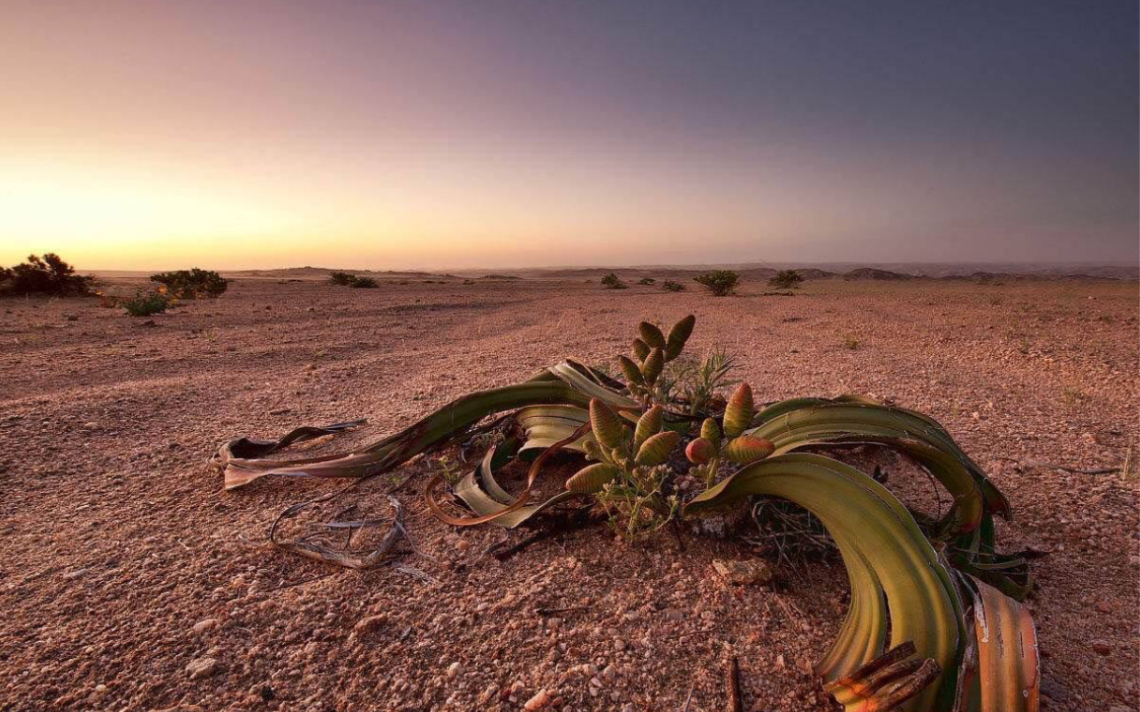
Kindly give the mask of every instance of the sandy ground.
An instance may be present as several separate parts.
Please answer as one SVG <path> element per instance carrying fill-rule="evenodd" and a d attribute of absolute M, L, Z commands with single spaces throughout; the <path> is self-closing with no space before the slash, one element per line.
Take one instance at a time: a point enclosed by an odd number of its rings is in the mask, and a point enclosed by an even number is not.
<path fill-rule="evenodd" d="M 759 399 L 862 392 L 928 412 L 943 422 L 1011 498 L 1017 519 L 999 532 L 1006 550 L 1030 546 L 1051 552 L 1036 564 L 1038 588 L 1032 600 L 1044 657 L 1044 707 L 1049 710 L 1135 709 L 1138 702 L 1138 485 L 1119 476 L 1065 473 L 1047 463 L 1084 468 L 1119 467 L 1138 440 L 1137 283 L 1075 282 L 813 282 L 796 298 L 762 297 L 759 284 L 728 300 L 640 287 L 614 293 L 580 281 L 387 283 L 375 290 L 340 289 L 317 282 L 244 279 L 217 301 L 192 303 L 150 320 L 132 319 L 89 300 L 0 302 L 0 611 L 0 710 L 280 709 L 335 710 L 518 709 L 542 688 L 565 710 L 725 709 L 724 658 L 730 647 L 740 658 L 747 708 L 768 712 L 825 709 L 800 667 L 826 650 L 845 609 L 847 583 L 837 560 L 781 572 L 775 587 L 730 587 L 711 574 L 710 560 L 753 555 L 741 542 L 663 535 L 643 545 L 625 545 L 600 525 L 541 542 L 500 564 L 485 551 L 511 535 L 490 527 L 456 531 L 429 517 L 421 498 L 424 464 L 411 466 L 412 481 L 398 492 L 416 549 L 400 559 L 427 579 L 388 567 L 361 573 L 330 568 L 264 548 L 266 527 L 283 507 L 336 487 L 328 483 L 272 480 L 229 495 L 204 462 L 221 442 L 240 435 L 276 436 L 295 426 L 367 417 L 370 425 L 325 448 L 369 441 L 469 390 L 517 381 L 569 354 L 600 362 L 624 351 L 640 318 L 670 322 L 691 311 L 699 317 L 691 351 L 720 343 L 738 354 Z M 364 511 L 382 514 L 389 481 L 379 477 L 350 496 Z"/>

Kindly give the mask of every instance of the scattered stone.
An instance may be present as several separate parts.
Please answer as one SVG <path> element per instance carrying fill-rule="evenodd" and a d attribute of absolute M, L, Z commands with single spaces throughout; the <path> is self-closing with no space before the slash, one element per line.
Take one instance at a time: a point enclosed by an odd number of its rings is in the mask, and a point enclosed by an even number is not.
<path fill-rule="evenodd" d="M 462 667 L 461 663 L 457 661 L 452 663 L 446 670 L 446 674 L 449 679 L 453 679 L 457 677 L 462 671 Z"/>
<path fill-rule="evenodd" d="M 212 618 L 207 618 L 195 623 L 192 629 L 194 633 L 198 633 L 198 634 L 206 632 L 215 628 L 219 625 L 219 620 Z"/>
<path fill-rule="evenodd" d="M 87 568 L 81 568 L 63 574 L 62 578 L 69 581 L 74 580 L 81 577 L 87 573 L 89 569 Z"/>
<path fill-rule="evenodd" d="M 480 706 L 484 706 L 491 702 L 498 694 L 499 688 L 496 684 L 492 683 L 479 695 L 478 702 Z"/>
<path fill-rule="evenodd" d="M 1092 645 L 1094 651 L 1100 655 L 1105 656 L 1109 655 L 1112 651 L 1112 646 L 1107 642 L 1102 640 L 1100 641 L 1094 641 Z"/>
<path fill-rule="evenodd" d="M 532 712 L 535 710 L 539 710 L 547 706 L 550 700 L 550 694 L 543 688 L 525 703 L 524 708 L 527 712 Z"/>
<path fill-rule="evenodd" d="M 287 414 L 291 412 L 291 408 L 281 408 L 275 409 L 269 412 L 270 415 L 283 415 Z"/>
<path fill-rule="evenodd" d="M 204 657 L 195 659 L 188 664 L 185 669 L 186 672 L 192 680 L 213 675 L 218 669 L 218 661 L 212 657 Z"/>
<path fill-rule="evenodd" d="M 378 629 L 387 623 L 387 615 L 381 614 L 364 618 L 358 621 L 353 628 L 355 632 L 363 634 L 372 632 Z"/>
<path fill-rule="evenodd" d="M 715 571 L 722 577 L 730 583 L 740 585 L 762 585 L 770 583 L 773 577 L 772 569 L 767 563 L 759 559 L 747 560 L 726 560 L 716 559 L 712 564 Z"/>

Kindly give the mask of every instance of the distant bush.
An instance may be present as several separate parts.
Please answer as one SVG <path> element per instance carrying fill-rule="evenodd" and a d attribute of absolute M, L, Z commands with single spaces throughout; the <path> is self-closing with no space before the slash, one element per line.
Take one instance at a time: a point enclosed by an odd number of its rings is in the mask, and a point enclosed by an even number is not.
<path fill-rule="evenodd" d="M 352 288 L 377 288 L 379 285 L 375 279 L 367 277 L 353 277 L 353 280 L 348 284 Z"/>
<path fill-rule="evenodd" d="M 739 281 L 739 276 L 736 272 L 728 270 L 717 270 L 715 271 L 706 273 L 694 278 L 695 281 L 703 286 L 711 292 L 714 296 L 721 297 L 730 295 L 735 293 L 735 288 Z"/>
<path fill-rule="evenodd" d="M 151 315 L 165 312 L 173 303 L 166 295 L 158 293 L 144 293 L 140 291 L 133 298 L 121 300 L 120 303 L 131 317 L 151 316 Z"/>
<path fill-rule="evenodd" d="M 625 289 L 628 287 L 616 274 L 611 272 L 602 278 L 601 282 L 604 287 L 608 289 Z"/>
<path fill-rule="evenodd" d="M 28 257 L 26 262 L 10 268 L 0 267 L 0 295 L 19 295 L 40 294 L 52 296 L 80 296 L 89 294 L 95 278 L 75 274 L 75 269 L 54 253 L 45 253 L 42 258 L 33 254 Z"/>
<path fill-rule="evenodd" d="M 639 285 L 650 285 L 655 284 L 656 280 L 654 278 L 646 277 L 642 277 L 638 282 Z"/>
<path fill-rule="evenodd" d="M 769 280 L 769 285 L 775 288 L 788 290 L 793 289 L 798 289 L 804 280 L 803 276 L 795 270 L 781 270 Z"/>
<path fill-rule="evenodd" d="M 329 280 L 333 285 L 348 286 L 356 279 L 355 275 L 345 272 L 332 272 L 330 275 Z"/>
<path fill-rule="evenodd" d="M 662 283 L 661 288 L 664 290 L 672 292 L 679 292 L 686 291 L 686 286 L 675 281 L 668 280 Z"/>
<path fill-rule="evenodd" d="M 158 273 L 151 276 L 150 280 L 164 286 L 166 295 L 178 299 L 216 298 L 227 290 L 229 281 L 223 278 L 215 271 L 204 270 L 197 268 L 192 269 Z"/>

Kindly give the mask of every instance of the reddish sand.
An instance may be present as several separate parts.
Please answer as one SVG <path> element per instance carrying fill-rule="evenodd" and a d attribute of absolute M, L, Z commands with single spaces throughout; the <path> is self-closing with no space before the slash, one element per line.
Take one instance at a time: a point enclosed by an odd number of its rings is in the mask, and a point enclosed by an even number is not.
<path fill-rule="evenodd" d="M 493 543 L 522 536 L 487 527 L 458 531 L 429 517 L 421 496 L 426 464 L 409 466 L 413 479 L 399 491 L 415 550 L 398 560 L 428 579 L 387 567 L 361 573 L 332 568 L 265 548 L 265 529 L 282 508 L 340 485 L 277 479 L 226 495 L 205 461 L 221 442 L 239 435 L 276 436 L 295 426 L 367 417 L 370 425 L 312 452 L 330 451 L 371 440 L 470 390 L 517 381 L 567 355 L 612 363 L 642 317 L 669 323 L 690 311 L 699 317 L 692 352 L 720 344 L 741 356 L 742 372 L 763 399 L 862 392 L 922 410 L 941 420 L 1011 498 L 1016 519 L 999 530 L 1007 551 L 1031 546 L 1051 553 L 1035 563 L 1038 587 L 1031 600 L 1043 655 L 1046 710 L 1134 709 L 1138 703 L 1138 522 L 1136 478 L 1068 473 L 1051 467 L 1118 468 L 1138 442 L 1138 284 L 1102 282 L 814 281 L 795 298 L 759 296 L 767 287 L 748 283 L 742 296 L 715 300 L 693 290 L 673 295 L 647 286 L 611 292 L 581 281 L 448 281 L 442 285 L 407 276 L 370 291 L 338 288 L 313 280 L 238 279 L 220 300 L 192 303 L 150 320 L 129 318 L 92 300 L 0 301 L 0 526 L 4 551 L 0 564 L 0 710 L 280 709 L 333 710 L 518 709 L 543 688 L 566 710 L 697 710 L 724 709 L 723 659 L 729 647 L 739 656 L 747 710 L 827 709 L 800 667 L 825 651 L 845 611 L 846 580 L 838 560 L 781 572 L 776 587 L 730 587 L 711 574 L 711 559 L 750 555 L 740 541 L 685 536 L 683 552 L 670 534 L 631 547 L 599 525 L 535 544 L 502 564 L 485 553 Z M 376 478 L 342 501 L 382 515 L 389 478 Z"/>

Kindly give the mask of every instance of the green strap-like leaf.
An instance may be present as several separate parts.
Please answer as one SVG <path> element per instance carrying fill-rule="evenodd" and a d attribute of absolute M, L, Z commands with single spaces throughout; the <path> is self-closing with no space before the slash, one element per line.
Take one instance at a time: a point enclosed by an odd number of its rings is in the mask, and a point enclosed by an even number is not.
<path fill-rule="evenodd" d="M 794 408 L 778 403 L 764 410 L 754 422 L 760 422 L 747 432 L 771 440 L 776 446 L 776 455 L 804 447 L 838 443 L 880 443 L 891 446 L 901 440 L 910 440 L 943 451 L 957 458 L 978 486 L 989 510 L 1010 517 L 1009 502 L 989 479 L 984 472 L 955 442 L 942 426 L 927 416 L 905 409 L 855 401 L 850 398 L 833 401 L 818 399 L 796 399 Z M 767 415 L 774 409 L 780 414 L 773 416 Z"/>
<path fill-rule="evenodd" d="M 483 516 L 491 515 L 506 508 L 514 499 L 497 482 L 494 477 L 494 469 L 509 460 L 509 455 L 513 453 L 514 443 L 509 441 L 499 446 L 491 448 L 486 454 L 479 467 L 473 472 L 464 477 L 455 487 L 454 492 L 476 515 Z M 574 492 L 561 492 L 539 504 L 526 506 L 507 512 L 491 520 L 490 523 L 508 529 L 516 528 L 551 507 L 581 495 Z"/>
<path fill-rule="evenodd" d="M 881 643 L 867 644 L 881 626 L 876 619 L 882 614 L 875 597 L 885 595 L 890 617 L 891 647 L 913 640 L 920 658 L 933 658 L 943 671 L 931 687 L 902 706 L 909 710 L 948 709 L 953 702 L 960 639 L 961 606 L 954 581 L 908 511 L 887 489 L 854 468 L 827 457 L 811 454 L 789 454 L 773 457 L 746 467 L 691 501 L 683 510 L 686 515 L 699 515 L 758 494 L 777 496 L 795 502 L 816 514 L 835 540 L 850 574 L 856 608 L 842 632 L 841 649 L 833 648 L 823 662 L 832 667 L 824 672 L 834 680 L 882 654 Z"/>

